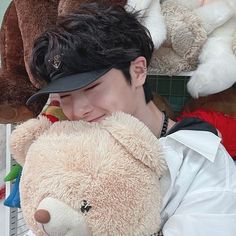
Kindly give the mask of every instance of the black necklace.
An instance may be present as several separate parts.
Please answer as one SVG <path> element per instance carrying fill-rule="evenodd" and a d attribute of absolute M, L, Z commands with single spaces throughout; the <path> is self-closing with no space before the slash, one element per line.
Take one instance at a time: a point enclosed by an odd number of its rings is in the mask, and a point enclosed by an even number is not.
<path fill-rule="evenodd" d="M 162 111 L 163 117 L 163 123 L 160 135 L 160 137 L 162 137 L 166 134 L 168 126 L 168 123 L 169 119 L 165 111 Z"/>

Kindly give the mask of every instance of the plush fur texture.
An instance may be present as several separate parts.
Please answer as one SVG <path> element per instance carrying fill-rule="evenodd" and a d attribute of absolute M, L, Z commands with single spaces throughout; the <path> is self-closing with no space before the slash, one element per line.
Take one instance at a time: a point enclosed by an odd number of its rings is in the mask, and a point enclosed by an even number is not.
<path fill-rule="evenodd" d="M 94 2 L 94 0 L 61 0 L 59 1 L 58 10 L 58 14 L 61 15 L 65 15 L 79 8 L 81 4 L 85 3 Z M 124 6 L 126 4 L 127 0 L 97 0 L 96 2 L 112 5 L 112 4 Z"/>
<path fill-rule="evenodd" d="M 235 27 L 236 23 L 236 1 L 224 1 L 224 4 L 230 3 L 228 6 L 228 10 L 231 11 L 231 17 L 226 23 L 219 27 L 210 34 L 205 44 L 199 57 L 199 65 L 196 71 L 195 71 L 187 85 L 189 93 L 194 97 L 197 98 L 201 96 L 205 96 L 223 91 L 231 87 L 236 81 L 236 56 L 233 50 L 233 45 L 234 35 L 236 31 Z M 218 10 L 222 10 L 222 6 L 221 8 Z"/>
<path fill-rule="evenodd" d="M 236 32 L 233 37 L 233 48 L 232 46 L 233 50 L 234 55 L 236 55 Z"/>
<path fill-rule="evenodd" d="M 153 42 L 154 46 L 157 50 L 159 48 L 166 38 L 166 25 L 164 21 L 164 18 L 162 14 L 160 4 L 160 0 L 127 0 L 126 9 L 132 8 L 136 10 L 136 11 L 140 11 L 142 18 L 141 22 L 149 31 L 152 37 Z"/>
<path fill-rule="evenodd" d="M 161 6 L 167 28 L 167 39 L 164 43 L 159 49 L 155 51 L 150 65 L 149 72 L 151 73 L 155 73 L 171 75 L 177 74 L 183 71 L 190 71 L 196 69 L 198 57 L 200 53 L 201 49 L 207 38 L 207 35 L 205 30 L 201 24 L 201 20 L 199 18 L 192 10 L 185 6 L 178 3 L 179 1 L 169 0 L 163 2 Z"/>
<path fill-rule="evenodd" d="M 41 224 L 35 221 L 34 214 L 40 208 L 49 212 L 51 219 L 44 227 L 48 234 L 77 236 L 96 235 L 150 235 L 159 231 L 160 217 L 159 213 L 161 197 L 160 192 L 159 178 L 164 174 L 167 168 L 162 151 L 157 139 L 145 125 L 132 116 L 122 113 L 117 113 L 99 123 L 91 123 L 66 121 L 58 122 L 48 127 L 48 120 L 44 117 L 30 120 L 19 126 L 13 132 L 11 138 L 11 150 L 14 157 L 24 166 L 20 186 L 22 210 L 28 226 L 38 235 L 44 235 Z M 92 208 L 84 215 L 81 211 L 83 200 L 87 201 Z M 64 230 L 68 229 L 67 234 Z"/>
<path fill-rule="evenodd" d="M 37 82 L 32 76 L 29 69 L 29 59 L 33 45 L 34 40 L 43 32 L 53 24 L 56 22 L 57 15 L 57 11 L 59 0 L 47 0 L 49 1 L 41 0 L 36 0 L 38 1 L 30 0 L 25 1 L 19 0 L 14 0 L 18 18 L 19 26 L 21 32 L 24 49 L 24 55 L 25 67 L 28 73 L 29 77 L 31 81 L 35 86 L 40 88 L 42 85 Z"/>
<path fill-rule="evenodd" d="M 42 100 L 30 107 L 26 107 L 25 103 L 32 94 L 36 92 L 36 88 L 30 83 L 25 67 L 23 55 L 23 44 L 21 34 L 18 23 L 18 19 L 14 2 L 12 2 L 8 8 L 6 12 L 2 23 L 0 44 L 1 48 L 1 57 L 0 84 L 0 89 L 1 93 L 0 100 L 0 123 L 13 123 L 26 120 L 38 114 L 42 108 L 43 104 L 46 100 Z"/>

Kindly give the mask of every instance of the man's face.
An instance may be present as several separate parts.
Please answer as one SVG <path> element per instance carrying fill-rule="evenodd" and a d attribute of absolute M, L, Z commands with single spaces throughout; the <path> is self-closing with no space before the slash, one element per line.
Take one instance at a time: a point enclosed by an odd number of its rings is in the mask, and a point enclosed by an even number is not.
<path fill-rule="evenodd" d="M 112 69 L 96 81 L 84 88 L 79 90 L 64 93 L 60 93 L 61 105 L 63 111 L 67 117 L 71 120 L 82 120 L 90 122 L 98 122 L 105 118 L 105 117 L 110 116 L 112 112 L 121 111 L 131 114 L 135 116 L 139 109 L 140 99 L 144 100 L 143 93 L 143 87 L 142 89 L 143 82 L 140 82 L 140 79 L 136 81 L 132 78 L 132 82 L 133 83 L 129 84 L 120 70 Z M 133 73 L 134 77 L 136 76 L 136 73 Z"/>

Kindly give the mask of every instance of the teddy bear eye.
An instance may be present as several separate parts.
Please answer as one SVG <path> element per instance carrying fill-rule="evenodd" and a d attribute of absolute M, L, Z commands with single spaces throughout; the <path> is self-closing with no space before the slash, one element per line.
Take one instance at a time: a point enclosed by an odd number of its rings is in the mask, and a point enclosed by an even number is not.
<path fill-rule="evenodd" d="M 82 213 L 87 214 L 92 207 L 87 201 L 88 200 L 83 200 L 82 203 L 81 208 L 80 208 Z"/>

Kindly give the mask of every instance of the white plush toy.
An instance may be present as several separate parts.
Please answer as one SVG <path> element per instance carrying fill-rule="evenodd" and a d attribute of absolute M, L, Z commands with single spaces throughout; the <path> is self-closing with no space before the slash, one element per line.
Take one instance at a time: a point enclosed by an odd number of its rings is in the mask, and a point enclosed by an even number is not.
<path fill-rule="evenodd" d="M 155 48 L 159 48 L 160 46 L 166 38 L 166 28 L 163 15 L 161 14 L 160 0 L 127 0 L 126 6 L 126 10 L 131 11 L 135 9 L 135 11 L 140 11 L 140 15 L 142 18 L 142 22 L 141 22 L 149 31 L 153 40 Z"/>
<path fill-rule="evenodd" d="M 205 96 L 223 91 L 232 86 L 236 81 L 236 56 L 233 50 L 233 41 L 236 30 L 236 0 L 221 0 L 216 1 L 212 0 L 207 1 L 203 1 L 207 9 L 209 9 L 207 17 L 211 17 L 214 18 L 215 16 L 225 14 L 226 23 L 225 23 L 212 32 L 208 37 L 208 38 L 202 49 L 202 51 L 199 57 L 199 64 L 196 71 L 194 71 L 189 82 L 188 81 L 187 87 L 190 94 L 195 98 L 202 96 Z M 211 6 L 215 7 L 210 10 Z M 220 20 L 220 17 L 215 18 Z"/>

